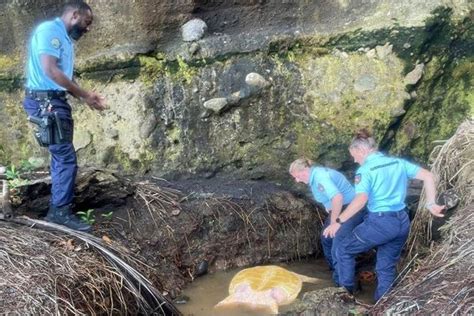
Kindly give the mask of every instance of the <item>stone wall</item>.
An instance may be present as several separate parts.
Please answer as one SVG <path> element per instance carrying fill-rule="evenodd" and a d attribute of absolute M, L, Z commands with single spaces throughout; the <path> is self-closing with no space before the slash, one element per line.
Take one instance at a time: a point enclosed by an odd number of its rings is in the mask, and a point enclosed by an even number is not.
<path fill-rule="evenodd" d="M 422 162 L 432 146 L 431 141 L 449 136 L 464 116 L 472 114 L 472 32 L 469 1 L 449 1 L 449 9 L 444 1 L 402 1 L 395 4 L 389 1 L 338 1 L 332 2 L 260 1 L 196 1 L 142 1 L 138 2 L 100 1 L 92 3 L 96 18 L 93 30 L 78 43 L 77 78 L 80 83 L 105 95 L 110 108 L 100 114 L 73 100 L 76 123 L 75 143 L 80 164 L 116 168 L 131 172 L 150 170 L 159 175 L 202 173 L 208 176 L 223 172 L 242 178 L 285 178 L 288 163 L 297 156 L 304 155 L 335 168 L 345 167 L 349 161 L 347 144 L 354 129 L 364 126 L 372 128 L 384 149 L 413 156 Z M 46 157 L 47 153 L 35 145 L 21 109 L 23 66 L 26 39 L 31 28 L 38 20 L 54 15 L 60 9 L 60 1 L 9 1 L 0 3 L 0 25 L 4 31 L 0 40 L 0 118 L 7 128 L 0 131 L 0 164 L 15 164 L 32 157 Z M 203 39 L 193 42 L 182 42 L 180 26 L 192 17 L 201 17 L 209 26 Z"/>

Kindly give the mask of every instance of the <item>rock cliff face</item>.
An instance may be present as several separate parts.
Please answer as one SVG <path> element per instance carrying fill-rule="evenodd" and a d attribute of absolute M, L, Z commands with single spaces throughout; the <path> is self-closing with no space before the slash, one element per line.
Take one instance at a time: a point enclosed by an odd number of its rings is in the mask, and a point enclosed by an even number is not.
<path fill-rule="evenodd" d="M 74 101 L 76 125 L 75 144 L 81 165 L 103 166 L 131 171 L 150 171 L 159 175 L 201 173 L 209 177 L 220 172 L 243 178 L 284 178 L 290 161 L 301 154 L 336 168 L 345 166 L 349 160 L 347 145 L 354 130 L 363 126 L 372 128 L 384 149 L 414 156 L 422 162 L 432 147 L 432 141 L 450 136 L 463 118 L 473 113 L 472 75 L 473 51 L 472 5 L 467 1 L 374 1 L 232 1 L 112 1 L 92 2 L 96 18 L 93 30 L 78 43 L 77 78 L 81 84 L 105 94 L 110 108 L 101 115 Z M 7 0 L 0 3 L 0 117 L 5 127 L 0 132 L 0 164 L 18 164 L 21 160 L 46 155 L 35 145 L 21 107 L 23 68 L 27 37 L 34 24 L 59 12 L 60 1 Z M 180 27 L 191 18 L 199 18 L 207 23 L 207 31 L 202 39 L 191 42 L 182 41 Z"/>

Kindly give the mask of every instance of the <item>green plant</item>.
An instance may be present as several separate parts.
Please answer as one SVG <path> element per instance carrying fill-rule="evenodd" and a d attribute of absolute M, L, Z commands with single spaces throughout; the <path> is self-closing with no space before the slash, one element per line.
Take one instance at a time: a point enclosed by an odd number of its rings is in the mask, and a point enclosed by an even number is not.
<path fill-rule="evenodd" d="M 19 186 L 23 186 L 28 184 L 31 182 L 28 180 L 19 178 L 15 178 L 8 181 L 9 185 L 9 187 L 13 189 L 19 187 Z"/>
<path fill-rule="evenodd" d="M 85 212 L 81 211 L 76 214 L 79 215 L 81 220 L 85 222 L 90 225 L 94 224 L 95 222 L 95 218 L 94 209 L 89 209 Z"/>
<path fill-rule="evenodd" d="M 35 167 L 30 161 L 26 160 L 22 160 L 20 163 L 19 171 L 20 169 L 23 172 L 28 173 L 32 172 L 35 168 Z"/>
<path fill-rule="evenodd" d="M 15 165 L 11 165 L 8 169 L 7 167 L 6 176 L 8 180 L 20 179 L 20 174 L 18 169 L 16 169 Z"/>
<path fill-rule="evenodd" d="M 111 210 L 110 212 L 103 214 L 101 214 L 102 217 L 107 220 L 111 220 L 112 218 L 113 213 Z"/>
<path fill-rule="evenodd" d="M 16 188 L 20 186 L 27 185 L 30 181 L 21 177 L 20 169 L 16 169 L 15 165 L 11 165 L 6 171 L 6 175 L 9 185 L 10 188 Z"/>

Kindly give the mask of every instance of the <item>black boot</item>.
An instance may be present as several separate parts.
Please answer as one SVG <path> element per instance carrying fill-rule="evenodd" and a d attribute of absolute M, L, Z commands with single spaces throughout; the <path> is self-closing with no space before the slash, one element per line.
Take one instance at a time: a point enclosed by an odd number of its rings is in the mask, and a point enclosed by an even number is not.
<path fill-rule="evenodd" d="M 351 295 L 355 295 L 361 292 L 362 290 L 362 288 L 360 280 L 356 280 L 353 287 L 344 286 L 344 287 Z"/>
<path fill-rule="evenodd" d="M 75 230 L 87 232 L 91 231 L 91 226 L 83 222 L 74 215 L 72 213 L 71 208 L 71 204 L 69 204 L 64 206 L 60 207 L 51 206 L 45 219 L 47 221 L 62 225 Z"/>

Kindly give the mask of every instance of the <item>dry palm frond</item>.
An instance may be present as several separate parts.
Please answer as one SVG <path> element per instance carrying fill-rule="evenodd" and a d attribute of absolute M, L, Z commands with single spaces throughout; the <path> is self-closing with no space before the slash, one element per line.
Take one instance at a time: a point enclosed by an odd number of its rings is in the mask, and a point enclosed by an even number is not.
<path fill-rule="evenodd" d="M 443 145 L 436 147 L 431 155 L 431 160 L 434 160 L 432 167 L 432 171 L 438 178 L 438 192 L 443 192 L 452 188 L 456 188 L 456 193 L 460 196 L 467 196 L 472 193 L 474 182 L 459 176 L 474 168 L 474 122 L 468 121 L 460 126 L 455 135 L 451 138 Z M 425 210 L 424 207 L 426 201 L 424 192 L 423 191 L 419 204 L 412 226 L 409 238 L 407 243 L 409 251 L 407 258 L 410 258 L 417 252 L 419 248 L 428 246 L 432 239 L 432 230 L 433 218 L 430 213 Z M 464 198 L 464 204 L 469 201 Z M 463 202 L 461 200 L 461 208 Z"/>
<path fill-rule="evenodd" d="M 11 228 L 3 223 L 0 229 L 0 269 L 2 276 L 0 283 L 0 295 L 3 299 L 0 308 L 0 314 L 12 312 L 23 314 L 86 314 L 90 315 L 103 314 L 135 314 L 140 313 L 166 315 L 179 313 L 140 273 L 130 266 L 118 255 L 117 251 L 103 245 L 100 239 L 85 233 L 74 231 L 62 226 L 26 218 L 13 219 L 18 223 L 38 226 L 42 228 L 66 233 L 86 243 L 78 244 L 72 239 L 67 239 L 52 233 L 24 227 Z M 100 257 L 94 256 L 92 252 L 84 249 L 89 247 L 98 250 L 104 255 L 106 261 Z"/>

